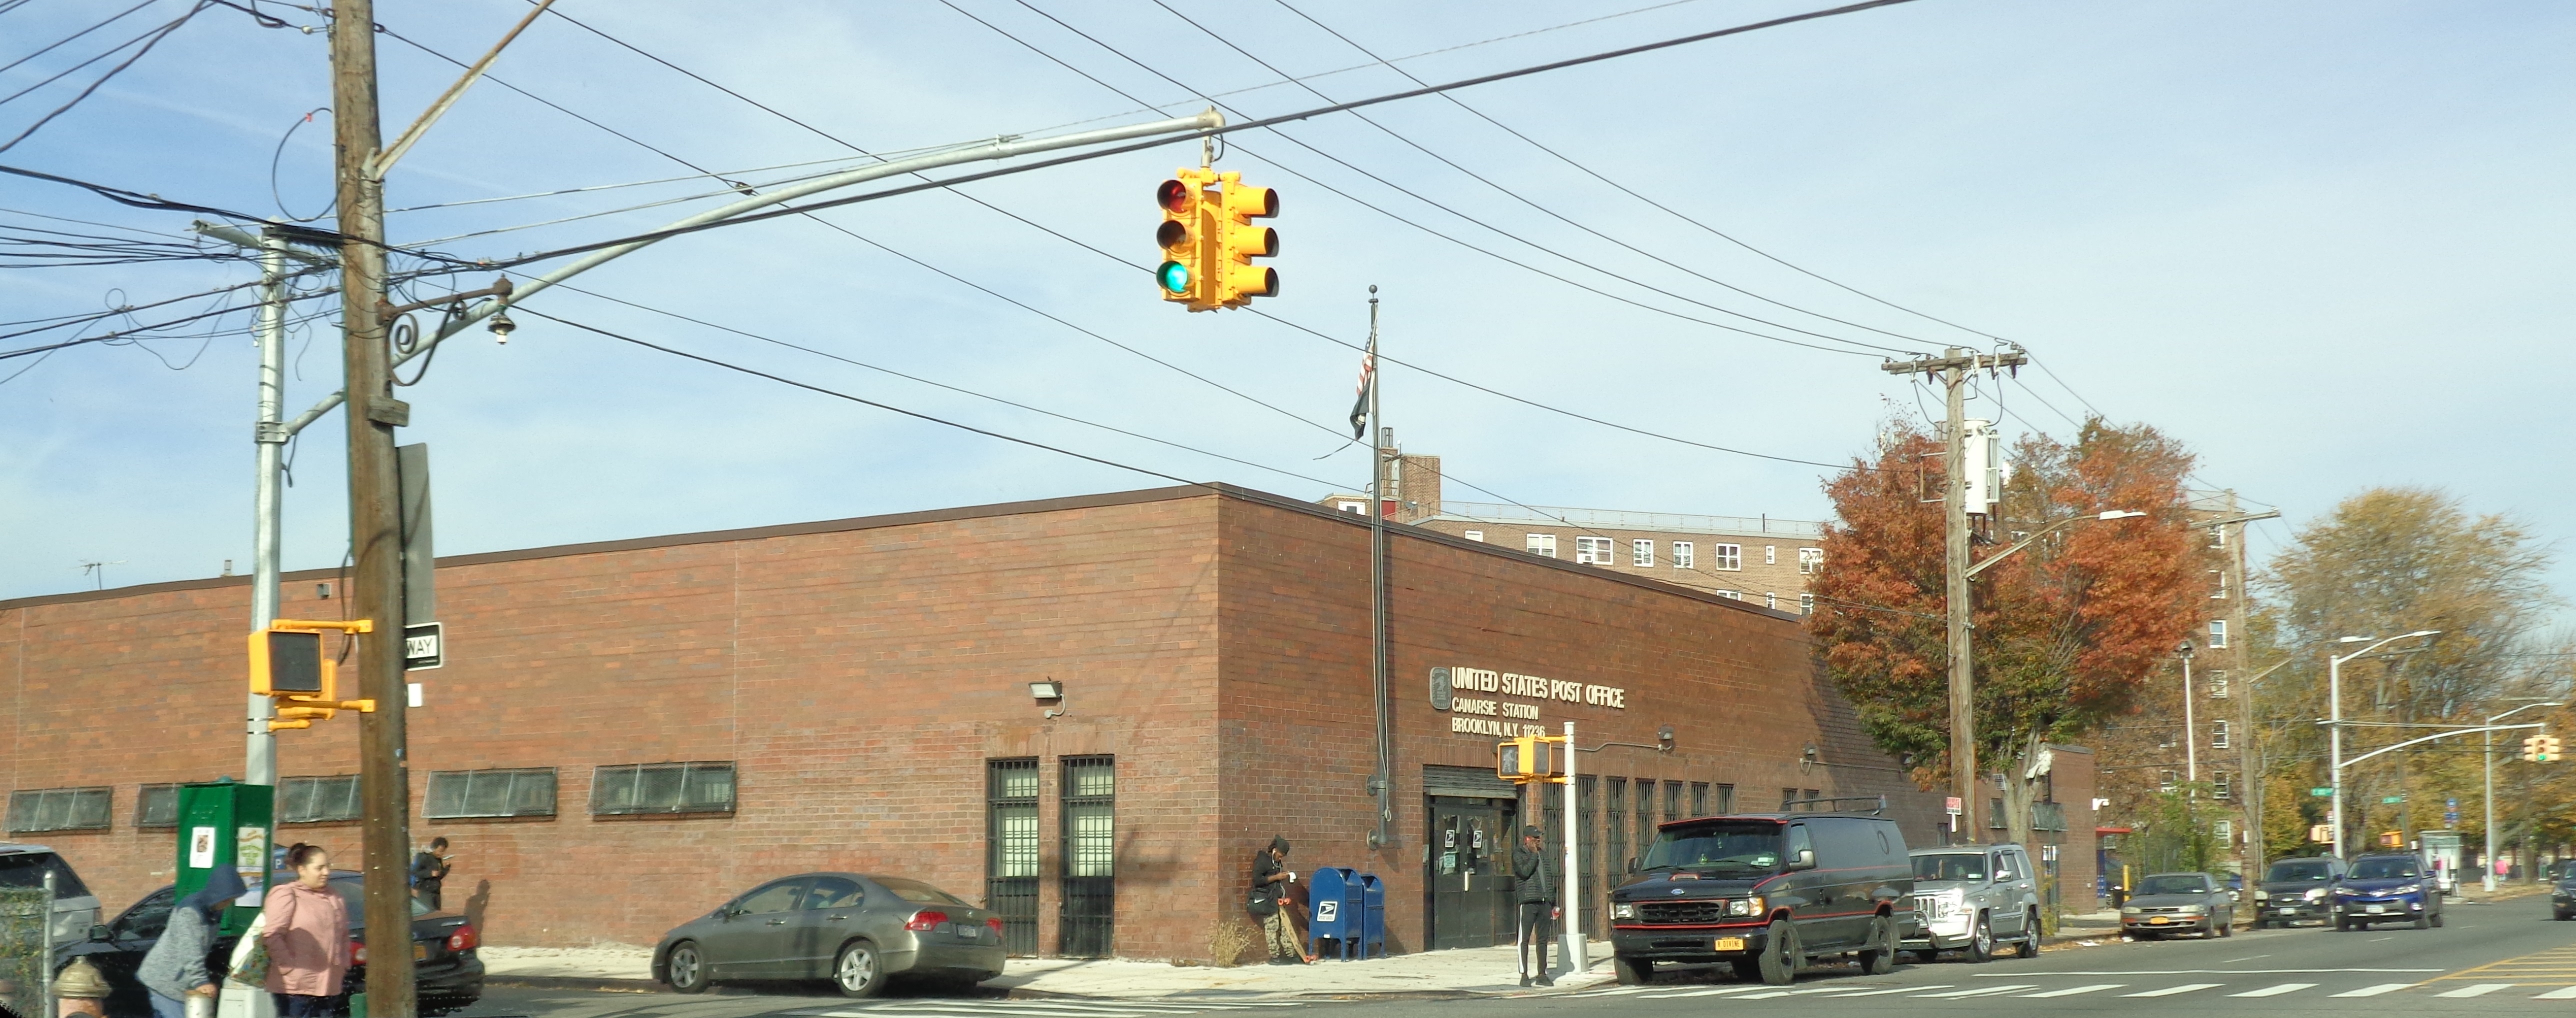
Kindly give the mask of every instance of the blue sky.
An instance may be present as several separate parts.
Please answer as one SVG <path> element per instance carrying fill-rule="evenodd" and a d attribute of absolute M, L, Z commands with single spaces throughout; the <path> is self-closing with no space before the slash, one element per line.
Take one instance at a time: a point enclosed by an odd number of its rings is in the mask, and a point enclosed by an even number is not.
<path fill-rule="evenodd" d="M 2199 478 L 2287 515 L 2255 534 L 2258 555 L 2340 499 L 2372 485 L 2435 485 L 2554 541 L 2576 527 L 2556 361 L 2576 312 L 2569 285 L 2576 9 L 2548 3 L 2059 4 L 1926 0 L 1458 92 L 1462 102 L 1625 186 L 1779 258 L 1899 305 L 2025 344 L 2050 371 L 1982 388 L 1979 412 L 2063 435 L 2086 410 L 2169 429 L 2203 454 Z M 1355 343 L 1378 284 L 1388 354 L 1527 398 L 1666 435 L 1800 459 L 1838 461 L 1866 447 L 1878 421 L 1938 401 L 1879 370 L 1876 348 L 1818 351 L 1685 320 L 1654 307 L 1807 341 L 1687 301 L 1905 351 L 1989 341 L 1807 277 L 1626 195 L 1452 104 L 1429 97 L 1374 109 L 1236 137 L 1218 163 L 1283 193 L 1280 318 Z M 1337 444 L 1357 357 L 1317 336 L 1242 311 L 1192 315 L 1157 300 L 1145 272 L 935 190 L 821 213 L 822 219 L 1095 334 L 1056 322 L 820 224 L 794 217 L 680 238 L 581 277 L 580 289 L 1268 466 L 1274 473 L 1067 422 L 564 289 L 528 309 L 1151 470 L 1310 497 L 1362 482 L 1366 457 Z M 440 550 L 459 553 L 1124 489 L 1166 482 L 736 375 L 528 316 L 507 346 L 469 332 L 405 396 L 436 459 Z M 253 348 L 236 330 L 65 350 L 0 386 L 0 596 L 81 590 L 99 560 L 112 587 L 249 568 Z M 486 80 L 403 161 L 386 186 L 393 209 L 679 177 L 692 180 L 394 213 L 390 239 L 469 257 L 501 257 L 645 230 L 707 205 L 713 184 L 671 157 L 758 183 L 803 171 L 761 168 L 859 157 L 844 146 L 560 20 L 543 18 L 495 64 L 493 76 L 668 153 L 668 158 Z M 1141 121 L 1157 115 L 942 4 L 560 2 L 566 14 L 871 152 Z M 328 201 L 329 114 L 287 131 L 329 98 L 324 38 L 212 8 L 0 162 L 262 215 L 313 216 Z M 1387 413 L 1408 451 L 1441 454 L 1452 477 L 1525 503 L 1818 519 L 1820 470 L 1606 429 L 1389 366 Z M 1291 4 L 1435 82 L 1805 10 L 1774 2 Z M 964 10 L 1173 115 L 1221 101 L 1252 117 L 1322 102 L 1151 2 L 954 0 Z M 1153 258 L 1151 187 L 1198 152 L 1184 144 L 961 187 L 968 194 L 1135 264 Z M 194 262 L 0 271 L 0 322 L 79 313 L 248 281 L 246 265 Z M 1281 71 L 1299 77 L 1371 62 L 1285 5 L 1167 1 Z M 337 414 L 302 439 L 287 508 L 289 569 L 336 565 L 347 539 Z M 99 231 L 38 212 L 184 240 L 190 214 L 131 210 L 62 186 L 0 177 L 0 224 Z M 391 1 L 377 15 L 390 33 L 471 60 L 526 9 L 506 0 Z M 453 79 L 454 67 L 380 34 L 388 138 Z M 125 5 L 36 0 L 0 12 L 0 64 L 80 29 Z M 293 336 L 292 410 L 337 388 L 333 338 L 320 320 Z M 105 62 L 0 106 L 0 139 L 62 101 Z M 1334 100 L 1408 86 L 1383 66 L 1309 80 Z M 0 74 L 11 93 L 98 51 L 87 39 Z M 113 44 L 186 6 L 164 0 L 92 36 Z M 1424 227 L 1633 302 L 1598 295 L 1439 238 Z M 1510 189 L 1483 185 L 1398 136 Z"/>

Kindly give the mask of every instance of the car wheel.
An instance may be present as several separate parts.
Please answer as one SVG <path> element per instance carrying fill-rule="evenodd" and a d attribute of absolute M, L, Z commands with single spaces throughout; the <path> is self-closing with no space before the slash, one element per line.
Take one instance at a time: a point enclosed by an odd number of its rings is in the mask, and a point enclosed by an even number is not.
<path fill-rule="evenodd" d="M 1782 986 L 1791 984 L 1803 960 L 1801 948 L 1793 925 L 1783 918 L 1770 924 L 1764 949 L 1758 957 L 1758 973 L 1761 980 L 1768 985 Z"/>
<path fill-rule="evenodd" d="M 2349 922 L 2345 917 L 2338 915 L 2332 921 L 2332 928 L 2338 932 L 2347 932 L 2352 928 Z"/>
<path fill-rule="evenodd" d="M 2039 913 L 2034 908 L 2026 915 L 2025 926 L 2026 936 L 2016 949 L 2016 956 L 2025 959 L 2037 957 L 2040 952 L 2044 928 Z"/>
<path fill-rule="evenodd" d="M 1963 951 L 1963 958 L 1972 963 L 1985 963 L 1993 958 L 1994 940 L 1988 916 L 1980 914 L 1975 921 L 1968 942 Z"/>
<path fill-rule="evenodd" d="M 1641 985 L 1651 980 L 1654 969 L 1654 961 L 1613 955 L 1615 981 L 1621 985 Z"/>
<path fill-rule="evenodd" d="M 1878 916 L 1872 920 L 1868 946 L 1858 953 L 1858 960 L 1864 973 L 1870 975 L 1884 975 L 1894 970 L 1897 952 L 1895 925 L 1891 916 Z"/>
<path fill-rule="evenodd" d="M 2219 922 L 2216 929 L 2216 935 L 2221 938 L 2232 937 L 2232 921 Z"/>
<path fill-rule="evenodd" d="M 2443 914 L 2437 911 L 2431 915 L 2431 925 L 2436 928 L 2441 928 L 2444 924 Z"/>
<path fill-rule="evenodd" d="M 867 998 L 876 996 L 883 991 L 886 979 L 873 946 L 865 941 L 854 941 L 841 949 L 835 959 L 832 971 L 834 984 L 846 997 Z"/>
<path fill-rule="evenodd" d="M 2418 912 L 2412 922 L 2412 927 L 2419 930 L 2428 929 L 2432 926 L 2430 913 Z"/>
<path fill-rule="evenodd" d="M 673 946 L 666 959 L 667 982 L 677 993 L 691 994 L 703 992 L 710 984 L 705 963 L 699 945 L 685 941 Z"/>

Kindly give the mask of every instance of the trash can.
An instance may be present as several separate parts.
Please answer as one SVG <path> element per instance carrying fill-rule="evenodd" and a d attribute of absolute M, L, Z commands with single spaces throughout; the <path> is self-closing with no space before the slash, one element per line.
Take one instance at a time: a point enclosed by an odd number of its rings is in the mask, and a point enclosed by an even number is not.
<path fill-rule="evenodd" d="M 1307 953 L 1320 957 L 1326 956 L 1327 946 L 1337 950 L 1339 957 L 1348 960 L 1361 939 L 1365 908 L 1357 872 L 1350 867 L 1322 867 L 1308 874 L 1310 908 Z"/>

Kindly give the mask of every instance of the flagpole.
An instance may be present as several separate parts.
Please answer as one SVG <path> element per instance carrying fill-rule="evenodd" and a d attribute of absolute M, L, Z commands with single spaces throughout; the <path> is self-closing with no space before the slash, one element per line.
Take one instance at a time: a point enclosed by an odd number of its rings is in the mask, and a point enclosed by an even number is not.
<path fill-rule="evenodd" d="M 1372 673 L 1376 718 L 1376 765 L 1372 782 L 1378 817 L 1370 839 L 1372 845 L 1382 849 L 1394 846 L 1394 802 L 1388 634 L 1390 615 L 1387 578 L 1387 468 L 1385 434 L 1380 414 L 1381 387 L 1377 369 L 1378 335 L 1378 309 L 1377 286 L 1369 286 L 1369 333 L 1364 374 L 1367 394 L 1369 452 L 1372 469 L 1370 497 L 1372 627 Z"/>

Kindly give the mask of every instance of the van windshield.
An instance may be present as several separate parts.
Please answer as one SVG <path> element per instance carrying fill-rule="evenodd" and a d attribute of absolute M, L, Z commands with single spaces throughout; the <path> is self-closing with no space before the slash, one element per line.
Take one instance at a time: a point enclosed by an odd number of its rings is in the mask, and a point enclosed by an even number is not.
<path fill-rule="evenodd" d="M 2330 877 L 2329 863 L 2320 860 L 2295 860 L 2278 862 L 2271 869 L 2266 879 L 2270 882 L 2323 882 Z"/>
<path fill-rule="evenodd" d="M 1703 870 L 1734 874 L 1768 874 L 1775 871 L 1780 863 L 1782 825 L 1768 822 L 1714 822 L 1664 830 L 1649 849 L 1642 864 L 1641 870 Z"/>

